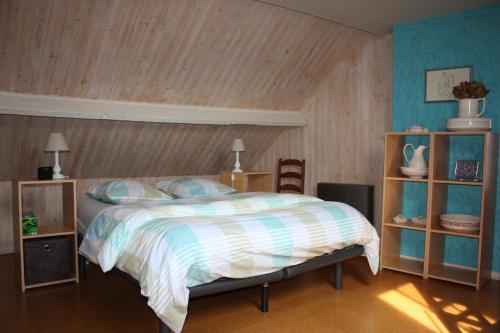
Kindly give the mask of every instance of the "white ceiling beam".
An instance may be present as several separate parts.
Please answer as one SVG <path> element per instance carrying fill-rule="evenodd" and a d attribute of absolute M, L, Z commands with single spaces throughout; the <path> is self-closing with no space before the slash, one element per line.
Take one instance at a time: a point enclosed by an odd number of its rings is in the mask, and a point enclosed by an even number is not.
<path fill-rule="evenodd" d="M 0 114 L 71 118 L 82 119 L 94 119 L 147 122 L 228 125 L 236 124 L 249 125 L 278 126 L 307 126 L 306 116 L 303 112 L 292 111 L 269 110 L 195 106 L 136 102 L 122 101 L 100 100 L 44 95 L 25 94 L 6 92 L 0 92 Z"/>

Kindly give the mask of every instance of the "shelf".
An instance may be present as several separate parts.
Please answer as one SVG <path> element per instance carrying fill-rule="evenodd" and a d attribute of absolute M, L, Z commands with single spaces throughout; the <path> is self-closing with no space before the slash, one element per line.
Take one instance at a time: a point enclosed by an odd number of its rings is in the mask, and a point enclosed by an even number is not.
<path fill-rule="evenodd" d="M 66 179 L 48 180 L 36 180 L 38 179 L 29 180 L 19 181 L 19 184 L 23 186 L 36 185 L 45 185 L 70 183 L 74 183 L 76 181 L 75 180 L 67 178 Z"/>
<path fill-rule="evenodd" d="M 39 225 L 38 228 L 38 234 L 34 235 L 23 235 L 22 238 L 25 239 L 31 239 L 36 238 L 56 236 L 67 235 L 71 235 L 75 234 L 75 230 L 65 225 L 59 224 L 51 224 L 49 225 Z"/>
<path fill-rule="evenodd" d="M 220 182 L 231 187 L 237 190 L 237 192 L 273 192 L 273 176 L 272 172 L 264 171 L 246 171 L 240 172 L 222 171 L 219 176 Z"/>
<path fill-rule="evenodd" d="M 242 171 L 247 175 L 267 175 L 271 174 L 270 172 L 266 171 Z"/>
<path fill-rule="evenodd" d="M 433 180 L 434 183 L 444 184 L 463 185 L 482 186 L 483 184 L 482 182 L 470 181 L 452 180 Z"/>
<path fill-rule="evenodd" d="M 393 136 L 430 136 L 431 132 L 421 133 L 403 132 L 388 132 L 385 134 Z M 433 132 L 432 134 L 434 134 Z"/>
<path fill-rule="evenodd" d="M 385 135 L 384 179 L 381 238 L 381 252 L 382 268 L 448 281 L 479 288 L 489 280 L 490 254 L 493 248 L 495 197 L 495 186 L 489 186 L 496 183 L 498 144 L 498 133 L 486 131 L 461 131 L 459 132 L 434 132 L 424 133 L 390 132 Z M 399 168 L 403 165 L 402 151 L 407 143 L 415 145 L 424 145 L 428 147 L 428 156 L 429 174 L 427 178 L 418 179 L 405 177 Z M 472 232 L 451 230 L 440 226 L 440 215 L 446 212 L 457 212 L 473 215 L 481 215 L 481 230 Z M 470 159 L 481 160 L 482 181 L 460 180 L 453 177 L 452 160 Z M 424 226 L 407 223 L 398 224 L 391 219 L 398 214 L 409 216 L 424 215 L 428 217 L 428 225 Z M 446 261 L 466 256 L 461 262 L 477 262 L 476 267 L 472 268 L 448 265 Z M 423 259 L 409 258 L 408 253 Z"/>
<path fill-rule="evenodd" d="M 430 179 L 426 178 L 416 178 L 402 177 L 398 177 L 388 176 L 384 178 L 387 180 L 402 181 L 417 182 L 428 183 Z"/>
<path fill-rule="evenodd" d="M 385 133 L 388 135 L 399 136 L 420 136 L 439 135 L 451 136 L 458 135 L 456 136 L 471 135 L 484 135 L 488 133 L 492 133 L 489 131 L 454 131 L 450 132 L 433 132 L 421 133 L 399 132 L 389 132 Z"/>
<path fill-rule="evenodd" d="M 424 225 L 420 225 L 410 222 L 400 223 L 396 223 L 390 220 L 385 222 L 384 221 L 384 226 L 399 228 L 415 230 L 424 231 L 426 230 L 426 226 Z"/>
<path fill-rule="evenodd" d="M 444 264 L 431 263 L 429 267 L 429 277 L 443 280 L 467 285 L 476 287 L 477 270 L 475 270 L 443 265 Z"/>
<path fill-rule="evenodd" d="M 72 278 L 52 281 L 48 282 L 35 284 L 26 285 L 25 288 L 26 289 L 35 288 L 40 287 L 53 285 L 63 283 L 74 282 L 78 282 L 77 278 L 75 277 Z"/>
<path fill-rule="evenodd" d="M 470 136 L 485 135 L 492 132 L 488 131 L 481 131 L 475 130 L 477 131 L 454 131 L 442 132 L 438 132 L 432 133 L 436 135 L 447 136 Z"/>
<path fill-rule="evenodd" d="M 411 274 L 422 276 L 423 274 L 423 268 L 424 264 L 422 260 L 411 259 L 402 257 L 390 256 L 392 257 L 387 257 L 383 258 L 383 263 L 382 268 L 398 271 Z"/>
<path fill-rule="evenodd" d="M 436 233 L 438 233 L 448 235 L 460 236 L 474 238 L 480 238 L 479 231 L 472 232 L 460 231 L 456 231 L 448 229 L 445 228 L 439 225 L 438 226 L 432 227 L 431 232 Z"/>
<path fill-rule="evenodd" d="M 436 183 L 443 184 L 462 185 L 481 186 L 484 184 L 481 182 L 471 181 L 449 180 L 434 180 L 431 182 Z M 422 178 L 422 179 L 417 178 L 401 177 L 388 176 L 384 178 L 387 180 L 398 181 L 420 182 L 424 183 L 428 183 L 430 179 L 426 178 Z"/>

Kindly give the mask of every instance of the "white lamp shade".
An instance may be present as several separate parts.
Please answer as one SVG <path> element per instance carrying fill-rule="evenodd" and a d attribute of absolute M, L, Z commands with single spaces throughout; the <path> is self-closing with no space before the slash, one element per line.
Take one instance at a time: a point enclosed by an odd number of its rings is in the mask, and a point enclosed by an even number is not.
<path fill-rule="evenodd" d="M 232 151 L 245 151 L 245 147 L 242 140 L 240 139 L 235 139 L 233 142 Z"/>
<path fill-rule="evenodd" d="M 64 151 L 69 151 L 69 148 L 62 134 L 63 133 L 51 133 L 49 136 L 45 149 L 45 151 L 50 152 L 59 151 L 57 152 Z"/>

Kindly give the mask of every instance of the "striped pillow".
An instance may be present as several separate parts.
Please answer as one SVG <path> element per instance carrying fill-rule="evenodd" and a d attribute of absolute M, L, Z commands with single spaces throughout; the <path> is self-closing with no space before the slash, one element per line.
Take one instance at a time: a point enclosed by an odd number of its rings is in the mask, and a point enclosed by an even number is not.
<path fill-rule="evenodd" d="M 143 200 L 171 200 L 172 197 L 150 186 L 145 185 L 137 181 L 127 180 L 112 180 L 96 186 L 89 190 L 88 195 L 98 200 L 105 202 L 116 204 L 121 204 L 134 203 Z"/>
<path fill-rule="evenodd" d="M 175 177 L 163 180 L 156 183 L 156 188 L 166 193 L 174 196 L 180 198 L 198 197 L 219 194 L 229 194 L 237 191 L 233 188 L 225 185 L 217 181 L 202 178 L 186 177 Z"/>

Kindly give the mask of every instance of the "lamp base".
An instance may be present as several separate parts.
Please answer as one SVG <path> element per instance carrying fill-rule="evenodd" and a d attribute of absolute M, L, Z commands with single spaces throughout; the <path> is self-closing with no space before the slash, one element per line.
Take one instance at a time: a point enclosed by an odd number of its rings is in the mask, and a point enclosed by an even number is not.
<path fill-rule="evenodd" d="M 53 179 L 64 179 L 65 177 L 65 176 L 61 174 L 61 168 L 59 164 L 59 152 L 57 151 L 54 152 L 55 156 L 55 162 L 53 170 Z"/>
<path fill-rule="evenodd" d="M 239 158 L 239 151 L 236 151 L 236 160 L 233 171 L 232 170 L 233 174 L 235 172 L 242 172 L 244 171 L 240 169 L 241 163 L 240 165 Z"/>
<path fill-rule="evenodd" d="M 65 179 L 66 177 L 60 173 L 54 173 L 53 175 L 53 179 Z"/>

